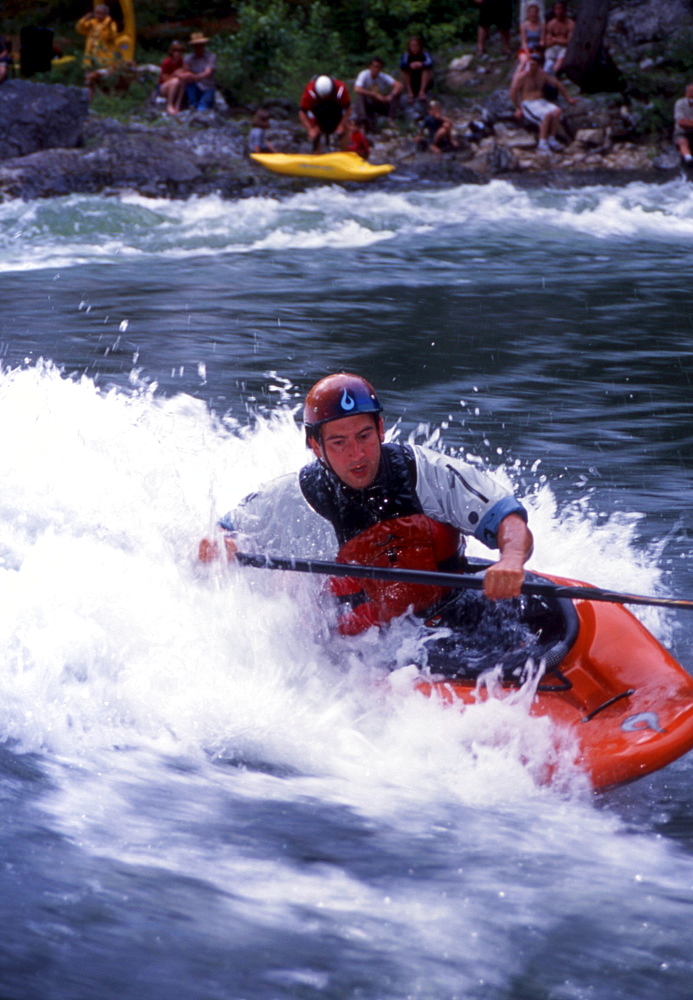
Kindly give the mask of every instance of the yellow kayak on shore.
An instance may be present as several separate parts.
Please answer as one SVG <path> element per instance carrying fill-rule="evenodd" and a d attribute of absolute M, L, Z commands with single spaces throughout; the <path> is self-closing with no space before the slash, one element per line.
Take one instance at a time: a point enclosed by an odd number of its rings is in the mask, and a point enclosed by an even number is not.
<path fill-rule="evenodd" d="M 295 177 L 313 177 L 320 180 L 337 181 L 366 181 L 381 177 L 391 172 L 395 166 L 391 164 L 371 164 L 356 153 L 352 152 L 335 152 L 323 154 L 250 153 L 251 158 L 273 172 Z"/>

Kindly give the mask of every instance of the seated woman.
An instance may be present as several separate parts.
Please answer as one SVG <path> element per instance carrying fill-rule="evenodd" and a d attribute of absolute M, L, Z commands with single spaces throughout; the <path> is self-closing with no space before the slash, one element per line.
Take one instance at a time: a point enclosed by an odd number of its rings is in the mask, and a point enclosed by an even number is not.
<path fill-rule="evenodd" d="M 513 82 L 518 75 L 526 70 L 528 61 L 533 52 L 543 51 L 545 42 L 546 26 L 540 15 L 540 8 L 538 3 L 528 3 L 526 10 L 526 18 L 520 23 L 520 31 L 521 47 L 518 53 L 516 66 L 513 75 Z"/>
<path fill-rule="evenodd" d="M 166 99 L 166 111 L 170 114 L 176 114 L 182 109 L 185 92 L 185 81 L 180 74 L 184 64 L 183 57 L 185 50 L 185 44 L 174 40 L 170 46 L 168 56 L 162 61 L 157 89 L 159 94 Z"/>
<path fill-rule="evenodd" d="M 400 71 L 402 75 L 407 96 L 411 103 L 425 100 L 427 92 L 433 83 L 433 62 L 429 53 L 424 50 L 420 37 L 412 36 L 409 40 L 405 51 L 400 61 Z"/>
<path fill-rule="evenodd" d="M 520 26 L 521 48 L 527 55 L 538 48 L 544 48 L 545 44 L 545 25 L 540 16 L 540 9 L 538 3 L 529 3 L 526 9 L 526 18 L 522 22 Z"/>

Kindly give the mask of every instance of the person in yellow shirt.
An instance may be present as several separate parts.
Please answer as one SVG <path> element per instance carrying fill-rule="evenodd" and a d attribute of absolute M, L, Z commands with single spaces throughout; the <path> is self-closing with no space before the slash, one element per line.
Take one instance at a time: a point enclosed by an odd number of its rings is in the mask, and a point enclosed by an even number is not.
<path fill-rule="evenodd" d="M 85 53 L 83 59 L 86 75 L 86 83 L 90 93 L 90 99 L 93 94 L 94 87 L 98 80 L 112 72 L 120 58 L 120 53 L 116 45 L 118 30 L 116 23 L 110 16 L 109 8 L 104 4 L 98 4 L 91 13 L 85 15 L 77 22 L 76 29 L 78 33 L 86 36 Z"/>

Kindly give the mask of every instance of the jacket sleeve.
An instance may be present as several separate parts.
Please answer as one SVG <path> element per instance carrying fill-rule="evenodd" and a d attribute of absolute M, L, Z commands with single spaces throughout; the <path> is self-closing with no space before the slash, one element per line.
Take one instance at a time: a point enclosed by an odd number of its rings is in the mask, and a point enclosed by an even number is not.
<path fill-rule="evenodd" d="M 222 517 L 219 522 L 221 528 L 236 535 L 243 547 L 252 552 L 309 558 L 334 558 L 337 551 L 337 540 L 331 526 L 307 504 L 301 492 L 297 473 L 292 473 L 270 482 L 244 498 L 237 506 Z"/>
<path fill-rule="evenodd" d="M 497 531 L 502 520 L 510 514 L 517 514 L 527 522 L 527 512 L 520 502 L 490 475 L 465 462 L 415 445 L 413 451 L 416 459 L 417 473 L 416 491 L 423 508 L 423 512 L 436 520 L 453 525 L 465 534 L 473 536 L 490 548 L 497 548 Z"/>

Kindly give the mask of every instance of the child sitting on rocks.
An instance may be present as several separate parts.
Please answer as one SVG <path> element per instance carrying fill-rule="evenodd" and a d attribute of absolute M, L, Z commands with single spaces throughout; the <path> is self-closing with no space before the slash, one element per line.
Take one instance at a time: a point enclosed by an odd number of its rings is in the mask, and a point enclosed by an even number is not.
<path fill-rule="evenodd" d="M 277 151 L 273 145 L 267 141 L 266 135 L 270 122 L 269 114 L 266 110 L 261 108 L 255 112 L 251 124 L 251 128 L 248 139 L 248 148 L 250 153 L 276 153 Z"/>
<path fill-rule="evenodd" d="M 417 138 L 417 149 L 422 152 L 428 148 L 431 152 L 439 154 L 446 150 L 453 150 L 458 148 L 458 142 L 453 138 L 451 121 L 442 114 L 441 105 L 437 100 L 431 100 L 428 106 L 428 112 L 421 124 L 421 131 Z"/>

